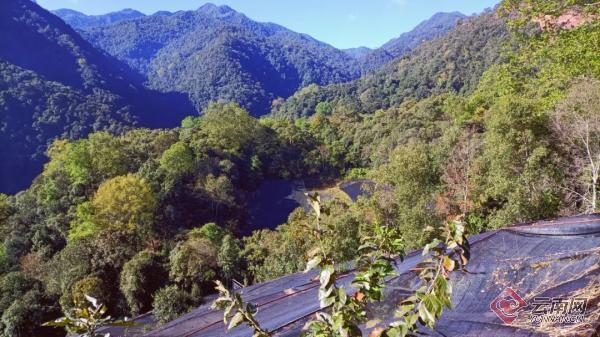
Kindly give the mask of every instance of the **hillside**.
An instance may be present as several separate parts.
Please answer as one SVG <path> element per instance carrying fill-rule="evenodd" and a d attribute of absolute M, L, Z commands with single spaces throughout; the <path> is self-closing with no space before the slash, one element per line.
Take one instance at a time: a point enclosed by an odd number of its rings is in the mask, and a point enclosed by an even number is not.
<path fill-rule="evenodd" d="M 375 69 L 405 53 L 424 41 L 441 35 L 453 27 L 462 14 L 458 13 L 439 13 L 421 24 L 413 31 L 404 34 L 375 51 L 356 49 L 359 53 L 338 50 L 307 35 L 294 32 L 276 24 L 256 22 L 226 6 L 207 4 L 197 10 L 148 16 L 103 27 L 92 28 L 83 30 L 83 36 L 93 44 L 131 66 L 147 79 L 148 87 L 162 91 L 174 91 L 187 93 L 198 109 L 205 108 L 210 101 L 236 101 L 256 116 L 267 114 L 280 98 L 287 98 L 299 89 L 311 84 L 324 85 L 344 82 L 358 78 L 363 71 Z"/>
<path fill-rule="evenodd" d="M 378 69 L 397 58 L 401 57 L 407 54 L 424 42 L 442 36 L 455 27 L 459 20 L 463 19 L 467 16 L 459 12 L 452 12 L 448 13 L 440 12 L 435 14 L 430 18 L 422 22 L 410 31 L 402 34 L 400 36 L 389 41 L 380 47 L 368 53 L 364 54 L 360 60 L 362 73 L 365 74 Z"/>
<path fill-rule="evenodd" d="M 101 15 L 89 15 L 73 10 L 65 8 L 52 11 L 52 13 L 56 15 L 72 27 L 76 29 L 83 29 L 104 26 L 116 23 L 122 21 L 130 20 L 145 16 L 143 13 L 132 9 L 126 9 Z"/>
<path fill-rule="evenodd" d="M 507 28 L 494 12 L 488 12 L 465 19 L 455 28 L 445 35 L 421 44 L 412 52 L 386 65 L 374 72 L 351 82 L 320 87 L 312 86 L 301 89 L 283 103 L 274 107 L 273 116 L 290 118 L 313 115 L 319 102 L 329 102 L 332 108 L 339 103 L 355 111 L 362 112 L 373 112 L 379 109 L 398 106 L 407 99 L 421 99 L 431 95 L 447 92 L 468 93 L 474 89 L 484 71 L 490 66 L 502 60 L 501 53 L 505 45 L 510 39 Z M 396 48 L 392 42 L 387 48 Z"/>
<path fill-rule="evenodd" d="M 275 24 L 255 22 L 228 7 L 207 4 L 194 11 L 184 11 L 169 15 L 154 15 L 109 26 L 85 30 L 83 34 L 90 42 L 128 64 L 146 77 L 149 87 L 163 91 L 176 91 L 188 93 L 198 109 L 204 108 L 211 101 L 232 101 L 239 102 L 256 116 L 269 112 L 273 99 L 289 96 L 300 87 L 313 83 L 322 85 L 346 81 L 359 76 L 355 61 L 343 52 L 303 34 L 296 33 Z"/>
<path fill-rule="evenodd" d="M 0 184 L 2 192 L 13 192 L 26 187 L 39 172 L 45 159 L 43 155 L 50 142 L 57 137 L 80 138 L 91 132 L 105 129 L 118 132 L 129 126 L 171 127 L 177 125 L 184 116 L 193 112 L 193 108 L 181 97 L 153 93 L 142 86 L 140 77 L 120 62 L 96 50 L 61 20 L 29 0 L 2 2 L 0 6 L 0 44 L 6 47 L 0 48 L 0 119 L 3 126 L 0 130 L 0 143 L 4 146 L 3 160 L 0 164 Z M 161 112 L 167 105 L 170 111 Z"/>

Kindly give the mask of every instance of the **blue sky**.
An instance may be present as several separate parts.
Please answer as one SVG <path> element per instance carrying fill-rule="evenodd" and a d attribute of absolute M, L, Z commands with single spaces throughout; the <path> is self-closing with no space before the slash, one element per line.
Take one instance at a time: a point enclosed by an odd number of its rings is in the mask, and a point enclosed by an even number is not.
<path fill-rule="evenodd" d="M 486 8 L 493 7 L 500 0 L 212 0 L 216 4 L 225 4 L 257 21 L 264 21 L 277 23 L 298 32 L 305 33 L 339 48 L 346 48 L 362 46 L 377 47 L 408 30 L 438 11 L 460 11 L 466 14 L 478 13 Z M 132 8 L 148 14 L 161 10 L 174 11 L 196 9 L 207 1 L 201 0 L 36 0 L 40 5 L 48 9 L 69 8 L 88 14 L 101 14 L 126 8 Z"/>

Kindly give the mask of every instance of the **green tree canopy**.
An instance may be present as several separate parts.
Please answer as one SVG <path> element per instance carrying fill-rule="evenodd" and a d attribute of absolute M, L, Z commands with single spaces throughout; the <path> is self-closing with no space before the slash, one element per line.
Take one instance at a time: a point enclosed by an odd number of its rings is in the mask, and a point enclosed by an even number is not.
<path fill-rule="evenodd" d="M 160 167 L 166 171 L 171 177 L 177 178 L 185 175 L 191 173 L 195 165 L 193 151 L 188 147 L 186 143 L 179 141 L 171 146 L 170 148 L 163 153 L 160 159 Z"/>
<path fill-rule="evenodd" d="M 151 309 L 152 302 L 152 298 L 155 292 L 166 284 L 168 280 L 168 273 L 165 267 L 164 256 L 145 250 L 139 253 L 124 265 L 123 269 L 120 276 L 120 289 L 127 301 L 132 315 L 137 315 Z"/>
<path fill-rule="evenodd" d="M 205 284 L 210 281 L 216 276 L 217 264 L 217 248 L 211 241 L 201 238 L 192 238 L 178 244 L 171 252 L 169 257 L 170 273 L 170 279 L 181 285 L 182 289 L 196 293 L 201 290 Z"/>
<path fill-rule="evenodd" d="M 70 237 L 76 238 L 96 233 L 103 229 L 127 230 L 142 234 L 149 234 L 152 230 L 154 215 L 157 205 L 157 201 L 153 193 L 145 181 L 132 174 L 128 174 L 108 180 L 101 184 L 90 203 L 78 206 L 77 218 L 72 225 Z"/>

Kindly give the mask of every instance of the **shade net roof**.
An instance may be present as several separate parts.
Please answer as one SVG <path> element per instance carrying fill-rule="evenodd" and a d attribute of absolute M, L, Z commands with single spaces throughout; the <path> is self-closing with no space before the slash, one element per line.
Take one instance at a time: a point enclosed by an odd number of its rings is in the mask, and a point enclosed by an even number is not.
<path fill-rule="evenodd" d="M 423 331 L 433 336 L 486 336 L 495 337 L 556 336 L 600 336 L 600 215 L 589 215 L 515 225 L 510 227 L 470 237 L 472 256 L 468 266 L 468 273 L 454 272 L 451 277 L 453 288 L 453 310 L 446 309 L 434 331 Z M 315 278 L 316 272 L 294 274 L 239 290 L 245 300 L 258 306 L 257 319 L 265 329 L 273 332 L 274 336 L 298 336 L 304 324 L 320 310 L 317 295 L 319 284 Z M 208 297 L 205 304 L 191 312 L 152 331 L 141 333 L 142 327 L 127 333 L 115 330 L 112 336 L 141 335 L 150 337 L 243 337 L 252 336 L 252 331 L 244 325 L 227 332 L 222 320 L 224 312 L 211 310 L 210 306 L 214 297 Z M 396 305 L 419 283 L 416 275 L 410 271 L 422 258 L 420 252 L 414 252 L 396 266 L 399 275 L 387 280 L 384 302 L 376 303 L 369 308 L 370 323 L 369 328 L 363 327 L 366 336 L 373 326 L 385 326 L 392 321 Z M 532 322 L 530 315 L 532 307 L 542 298 L 567 300 L 576 299 L 585 299 L 587 304 L 583 321 L 574 323 L 564 323 Z M 504 322 L 490 309 L 490 303 L 509 286 L 528 304 L 510 324 Z M 350 282 L 354 276 L 350 272 L 339 278 L 339 285 L 353 292 Z M 142 322 L 152 321 L 151 316 L 139 317 Z"/>

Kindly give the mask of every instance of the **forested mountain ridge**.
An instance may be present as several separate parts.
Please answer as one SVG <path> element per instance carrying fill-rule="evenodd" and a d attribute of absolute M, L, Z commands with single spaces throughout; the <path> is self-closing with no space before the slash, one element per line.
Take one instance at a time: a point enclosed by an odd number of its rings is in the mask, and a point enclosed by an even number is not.
<path fill-rule="evenodd" d="M 424 42 L 441 36 L 453 29 L 460 20 L 467 16 L 459 12 L 452 12 L 448 13 L 442 12 L 438 12 L 428 19 L 422 22 L 410 31 L 402 34 L 400 36 L 389 41 L 380 47 L 365 54 L 359 59 L 362 73 L 365 74 L 376 70 L 397 58 L 404 56 Z"/>
<path fill-rule="evenodd" d="M 424 41 L 442 35 L 454 26 L 463 15 L 459 13 L 438 13 L 415 29 L 387 43 L 383 48 L 368 52 L 362 49 L 360 58 L 316 40 L 307 35 L 297 33 L 275 24 L 256 22 L 226 6 L 218 6 L 208 3 L 194 11 L 184 11 L 171 14 L 148 16 L 107 26 L 81 30 L 83 36 L 96 46 L 125 62 L 147 78 L 148 87 L 162 91 L 186 92 L 199 110 L 212 101 L 229 101 L 238 102 L 256 116 L 268 113 L 272 105 L 293 94 L 296 90 L 311 84 L 324 85 L 344 82 L 357 78 L 364 72 L 375 69 L 405 53 Z"/>
<path fill-rule="evenodd" d="M 278 97 L 288 97 L 301 87 L 311 83 L 323 84 L 344 82 L 359 75 L 359 61 L 354 57 L 305 35 L 293 32 L 275 24 L 255 22 L 229 8 L 207 4 L 197 11 L 173 13 L 165 12 L 146 17 L 137 12 L 126 10 L 88 19 L 107 26 L 86 29 L 84 34 L 97 36 L 108 44 L 107 49 L 129 63 L 125 64 L 91 45 L 63 21 L 29 1 L 18 0 L 2 3 L 0 41 L 7 47 L 0 49 L 0 61 L 2 65 L 2 110 L 8 112 L 1 117 L 5 126 L 0 133 L 0 138 L 8 144 L 5 148 L 8 158 L 2 166 L 3 191 L 12 192 L 25 187 L 40 170 L 49 141 L 57 137 L 76 139 L 91 132 L 105 129 L 120 132 L 133 125 L 163 127 L 176 125 L 180 119 L 213 101 L 238 101 L 255 115 L 264 114 L 283 101 Z M 80 25 L 72 20 L 84 19 L 77 13 L 61 9 L 60 13 L 75 26 Z M 113 32 L 125 45 L 112 45 Z M 5 178 L 17 171 L 22 172 L 18 179 Z M 196 108 L 187 102 L 188 94 Z M 146 89 L 145 83 L 156 91 Z M 179 93 L 160 94 L 174 91 Z"/>
<path fill-rule="evenodd" d="M 142 86 L 141 77 L 124 64 L 94 48 L 61 20 L 32 2 L 25 0 L 15 0 L 0 3 L 0 68 L 0 142 L 3 146 L 3 160 L 0 166 L 0 183 L 3 191 L 14 192 L 27 186 L 35 175 L 39 174 L 49 142 L 57 137 L 75 139 L 85 136 L 90 132 L 104 129 L 119 132 L 130 126 L 171 127 L 177 125 L 182 118 L 194 112 L 194 108 L 182 97 L 151 92 Z"/>
<path fill-rule="evenodd" d="M 0 37 L 4 47 L 0 51 L 0 58 L 16 65 L 36 72 L 48 79 L 81 89 L 89 89 L 95 87 L 110 86 L 119 90 L 131 90 L 130 83 L 136 80 L 136 74 L 123 64 L 95 49 L 69 26 L 60 19 L 30 1 L 18 0 L 2 2 L 2 29 Z"/>
<path fill-rule="evenodd" d="M 503 48 L 509 48 L 510 35 L 506 25 L 492 10 L 461 20 L 457 26 L 446 34 L 430 41 L 424 42 L 407 55 L 389 63 L 376 71 L 350 82 L 325 86 L 311 86 L 301 89 L 283 103 L 274 105 L 272 112 L 275 117 L 292 117 L 308 116 L 316 113 L 318 103 L 327 103 L 327 111 L 339 104 L 344 108 L 360 112 L 373 112 L 379 109 L 398 106 L 407 99 L 421 99 L 431 95 L 446 92 L 455 92 L 466 93 L 474 89 L 484 71 L 493 64 L 501 62 Z"/>
<path fill-rule="evenodd" d="M 287 97 L 300 87 L 311 83 L 326 84 L 346 81 L 360 76 L 355 61 L 343 52 L 303 34 L 296 33 L 273 23 L 258 23 L 226 6 L 207 4 L 194 11 L 185 11 L 163 16 L 149 16 L 104 27 L 100 27 L 83 31 L 83 36 L 95 45 L 127 63 L 147 78 L 149 87 L 163 91 L 173 90 L 188 93 L 198 109 L 202 109 L 211 101 L 238 101 L 255 115 L 268 113 L 272 101 L 280 97 Z"/>
<path fill-rule="evenodd" d="M 76 29 L 83 29 L 109 25 L 122 21 L 129 20 L 145 16 L 143 13 L 132 9 L 126 9 L 101 15 L 87 15 L 83 13 L 69 9 L 59 9 L 51 11 L 72 27 Z"/>

